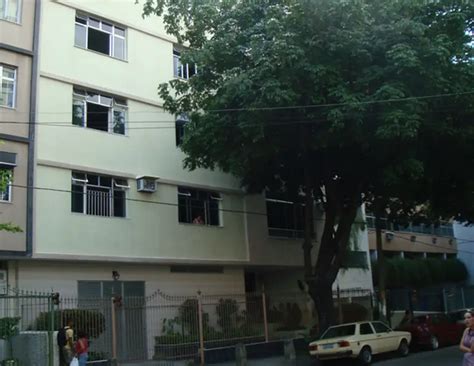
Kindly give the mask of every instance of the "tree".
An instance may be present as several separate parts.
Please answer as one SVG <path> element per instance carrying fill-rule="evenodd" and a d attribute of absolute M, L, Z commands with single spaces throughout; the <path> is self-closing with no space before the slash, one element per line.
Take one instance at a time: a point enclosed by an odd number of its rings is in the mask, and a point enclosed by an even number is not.
<path fill-rule="evenodd" d="M 183 149 L 186 154 L 184 166 L 192 170 L 198 168 L 220 169 L 240 178 L 242 186 L 250 192 L 283 191 L 295 197 L 303 193 L 305 198 L 305 235 L 303 246 L 306 281 L 317 310 L 321 329 L 334 322 L 332 287 L 344 258 L 356 212 L 364 201 L 378 202 L 380 211 L 395 203 L 401 208 L 422 202 L 432 217 L 468 216 L 474 207 L 460 204 L 473 201 L 473 172 L 465 168 L 473 165 L 473 53 L 471 39 L 473 24 L 473 8 L 469 3 L 448 1 L 426 2 L 382 0 L 279 0 L 246 2 L 236 1 L 146 0 L 143 14 L 162 16 L 167 31 L 187 47 L 181 58 L 183 63 L 197 63 L 199 72 L 188 81 L 175 79 L 158 87 L 166 110 L 174 114 L 187 113 L 191 121 L 186 126 Z M 325 219 L 320 242 L 313 247 L 313 209 L 315 201 L 323 206 Z M 318 255 L 313 264 L 311 254 L 314 249 Z"/>

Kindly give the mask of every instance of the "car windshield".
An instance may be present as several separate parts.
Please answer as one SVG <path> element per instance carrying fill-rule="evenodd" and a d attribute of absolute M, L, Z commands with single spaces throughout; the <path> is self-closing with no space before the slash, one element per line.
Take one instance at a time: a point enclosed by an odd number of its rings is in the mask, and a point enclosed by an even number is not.
<path fill-rule="evenodd" d="M 351 336 L 355 334 L 355 324 L 350 324 L 352 325 L 347 325 L 331 327 L 326 330 L 323 334 L 320 339 L 325 339 L 336 338 L 340 337 Z"/>

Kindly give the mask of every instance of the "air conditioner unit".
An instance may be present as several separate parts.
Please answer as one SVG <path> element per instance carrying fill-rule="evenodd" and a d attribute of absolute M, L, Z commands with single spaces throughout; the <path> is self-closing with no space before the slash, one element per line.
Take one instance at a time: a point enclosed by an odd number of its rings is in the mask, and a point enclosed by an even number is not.
<path fill-rule="evenodd" d="M 156 191 L 156 182 L 159 178 L 158 177 L 148 176 L 140 176 L 136 178 L 137 180 L 137 191 L 140 192 L 152 193 Z"/>
<path fill-rule="evenodd" d="M 394 236 L 394 233 L 392 232 L 387 231 L 385 234 L 386 240 L 389 241 L 393 240 Z"/>
<path fill-rule="evenodd" d="M 7 281 L 7 271 L 5 270 L 0 270 L 0 295 L 7 295 L 8 290 Z"/>

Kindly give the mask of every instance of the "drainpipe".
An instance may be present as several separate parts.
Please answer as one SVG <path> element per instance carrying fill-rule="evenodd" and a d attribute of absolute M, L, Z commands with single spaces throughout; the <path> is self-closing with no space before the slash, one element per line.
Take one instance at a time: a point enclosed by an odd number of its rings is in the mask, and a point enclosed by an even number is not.
<path fill-rule="evenodd" d="M 28 163 L 27 180 L 27 222 L 26 245 L 26 253 L 28 257 L 31 257 L 33 252 L 33 209 L 34 189 L 35 149 L 35 126 L 37 121 L 36 114 L 37 93 L 39 72 L 38 74 L 39 64 L 39 40 L 40 26 L 41 0 L 35 0 L 34 22 L 33 39 L 33 51 L 31 75 L 30 92 L 29 125 Z"/>

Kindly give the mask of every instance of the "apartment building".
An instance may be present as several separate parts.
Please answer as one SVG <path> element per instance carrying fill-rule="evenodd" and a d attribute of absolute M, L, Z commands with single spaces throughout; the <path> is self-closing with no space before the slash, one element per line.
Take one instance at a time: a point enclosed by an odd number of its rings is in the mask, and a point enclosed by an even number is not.
<path fill-rule="evenodd" d="M 453 224 L 446 223 L 438 226 L 420 224 L 398 225 L 382 219 L 383 225 L 382 247 L 387 257 L 416 258 L 455 258 L 457 253 L 457 242 L 454 235 Z M 367 220 L 369 231 L 369 245 L 371 257 L 375 260 L 377 258 L 375 228 L 375 217 L 368 215 Z"/>
<path fill-rule="evenodd" d="M 36 1 L 4 0 L 0 2 L 0 72 L 1 82 L 0 105 L 0 170 L 4 176 L 8 178 L 9 183 L 0 193 L 0 223 L 10 223 L 22 229 L 22 233 L 12 233 L 0 230 L 0 259 L 29 256 L 31 252 L 31 219 L 32 191 L 26 188 L 32 181 L 33 165 L 28 161 L 33 152 L 33 132 L 35 96 L 31 91 L 35 87 L 32 75 L 35 71 L 36 56 L 35 37 Z M 0 283 L 5 283 L 5 276 L 6 262 L 0 262 Z"/>
<path fill-rule="evenodd" d="M 118 294 L 125 296 L 149 296 L 158 290 L 170 294 L 195 294 L 199 290 L 206 294 L 245 293 L 265 288 L 276 291 L 298 291 L 298 280 L 303 280 L 301 204 L 258 195 L 244 195 L 237 179 L 217 171 L 198 170 L 190 172 L 182 168 L 184 155 L 179 147 L 187 120 L 185 116 L 174 116 L 164 111 L 156 86 L 177 77 L 187 79 L 200 70 L 198 66 L 181 64 L 177 41 L 167 34 L 158 17 L 142 18 L 142 8 L 132 1 L 115 1 L 113 7 L 106 1 L 50 0 L 41 2 L 39 34 L 39 65 L 37 85 L 37 123 L 35 127 L 35 194 L 31 260 L 13 260 L 9 262 L 10 284 L 20 288 L 59 291 L 61 296 L 102 297 Z M 335 287 L 372 289 L 368 254 L 367 231 L 361 231 L 358 248 L 363 266 L 342 272 Z M 315 226 L 322 227 L 320 218 Z"/>

